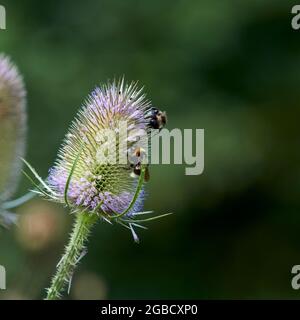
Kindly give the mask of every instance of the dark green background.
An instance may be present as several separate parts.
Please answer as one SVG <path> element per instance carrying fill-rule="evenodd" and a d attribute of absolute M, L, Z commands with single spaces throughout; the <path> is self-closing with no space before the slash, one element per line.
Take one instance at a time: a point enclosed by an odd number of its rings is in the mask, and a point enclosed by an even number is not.
<path fill-rule="evenodd" d="M 66 130 L 84 99 L 94 86 L 114 77 L 125 75 L 127 80 L 139 80 L 145 87 L 149 98 L 168 112 L 170 128 L 205 128 L 205 170 L 201 176 L 184 176 L 184 166 L 162 165 L 152 167 L 145 209 L 154 209 L 156 213 L 175 212 L 173 216 L 151 224 L 149 230 L 140 232 L 141 245 L 134 244 L 129 233 L 120 227 L 99 223 L 95 229 L 89 245 L 89 252 L 74 277 L 74 283 L 81 274 L 88 273 L 100 278 L 106 288 L 103 298 L 298 298 L 300 293 L 291 288 L 291 267 L 300 263 L 300 159 L 299 140 L 300 32 L 291 28 L 291 9 L 295 2 L 268 0 L 190 0 L 172 1 L 166 0 L 136 1 L 132 0 L 38 1 L 1 0 L 7 11 L 7 31 L 0 31 L 0 51 L 10 55 L 23 73 L 28 91 L 29 137 L 26 157 L 44 177 L 52 164 Z M 48 245 L 39 250 L 31 250 L 18 239 L 18 230 L 0 233 L 0 263 L 6 266 L 8 276 L 7 291 L 0 293 L 3 298 L 41 298 L 65 243 L 72 219 L 58 207 L 50 207 L 62 216 L 63 231 Z M 18 194 L 25 193 L 30 186 L 24 178 Z"/>

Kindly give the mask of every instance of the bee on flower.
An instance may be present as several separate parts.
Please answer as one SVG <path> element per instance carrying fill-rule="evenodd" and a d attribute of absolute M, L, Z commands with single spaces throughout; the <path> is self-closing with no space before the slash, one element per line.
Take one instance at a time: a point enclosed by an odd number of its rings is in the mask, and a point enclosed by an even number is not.
<path fill-rule="evenodd" d="M 96 88 L 89 96 L 72 123 L 60 149 L 54 166 L 50 169 L 48 178 L 44 182 L 30 164 L 24 160 L 34 177 L 25 174 L 34 184 L 36 188 L 34 191 L 50 200 L 62 203 L 67 206 L 76 217 L 73 229 L 65 252 L 57 266 L 57 271 L 47 292 L 46 300 L 59 299 L 67 283 L 70 288 L 75 267 L 86 253 L 85 245 L 92 227 L 100 218 L 110 223 L 115 222 L 129 229 L 136 243 L 139 241 L 135 227 L 147 229 L 142 223 L 169 215 L 167 214 L 145 218 L 139 218 L 153 211 L 143 211 L 143 206 L 146 193 L 144 183 L 148 180 L 148 142 L 155 120 L 159 123 L 154 125 L 160 130 L 166 119 L 166 115 L 155 110 L 151 106 L 150 102 L 146 100 L 142 89 L 138 89 L 137 83 L 125 84 L 123 79 L 118 82 L 113 82 Z"/>
<path fill-rule="evenodd" d="M 156 218 L 136 219 L 138 215 L 145 214 L 151 212 L 143 212 L 143 206 L 146 192 L 145 191 L 144 182 L 149 180 L 148 157 L 149 141 L 154 112 L 150 102 L 146 99 L 142 89 L 138 88 L 137 83 L 125 84 L 124 79 L 112 82 L 97 88 L 90 94 L 71 125 L 58 154 L 56 162 L 50 170 L 46 182 L 40 181 L 43 188 L 39 187 L 37 192 L 53 200 L 67 205 L 75 214 L 83 211 L 96 214 L 108 222 L 116 221 L 131 230 L 136 241 L 139 241 L 133 227 L 145 227 L 137 223 Z M 155 115 L 159 112 L 155 107 Z M 29 168 L 33 169 L 28 163 Z"/>

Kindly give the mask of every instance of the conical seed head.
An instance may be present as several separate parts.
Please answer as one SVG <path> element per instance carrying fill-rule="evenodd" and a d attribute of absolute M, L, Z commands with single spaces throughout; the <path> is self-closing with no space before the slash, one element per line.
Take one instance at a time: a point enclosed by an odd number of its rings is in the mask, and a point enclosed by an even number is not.
<path fill-rule="evenodd" d="M 107 213 L 112 212 L 120 212 L 127 208 L 132 199 L 137 187 L 137 179 L 132 177 L 132 169 L 127 162 L 127 154 L 131 152 L 137 137 L 148 136 L 148 123 L 147 116 L 151 104 L 145 100 L 145 96 L 135 83 L 126 86 L 123 80 L 118 83 L 114 82 L 95 89 L 82 107 L 67 134 L 63 145 L 58 154 L 58 158 L 55 165 L 50 171 L 48 182 L 63 201 L 67 183 L 70 172 L 74 169 L 67 192 L 68 201 L 74 206 L 83 206 L 91 210 L 101 204 L 101 209 Z M 137 211 L 141 209 L 144 197 L 143 190 L 131 211 Z M 121 136 L 122 126 L 126 129 L 126 137 Z M 119 163 L 124 155 L 126 159 L 126 163 Z M 126 138 L 126 143 L 122 140 Z"/>
<path fill-rule="evenodd" d="M 26 128 L 26 94 L 23 81 L 16 66 L 11 62 L 9 58 L 3 55 L 0 55 L 0 202 L 6 200 L 12 195 L 16 188 L 20 176 L 21 162 L 20 158 L 24 156 Z"/>

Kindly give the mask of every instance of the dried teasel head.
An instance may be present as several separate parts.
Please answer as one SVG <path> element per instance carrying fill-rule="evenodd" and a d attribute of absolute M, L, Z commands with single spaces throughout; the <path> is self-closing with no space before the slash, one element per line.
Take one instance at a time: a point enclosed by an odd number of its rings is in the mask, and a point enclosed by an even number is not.
<path fill-rule="evenodd" d="M 20 74 L 16 66 L 11 62 L 10 58 L 0 53 L 0 151 L 0 219 L 5 220 L 10 216 L 1 209 L 1 204 L 12 196 L 17 187 L 20 176 L 22 163 L 21 159 L 24 155 L 25 148 L 26 126 L 26 93 L 22 76 Z"/>

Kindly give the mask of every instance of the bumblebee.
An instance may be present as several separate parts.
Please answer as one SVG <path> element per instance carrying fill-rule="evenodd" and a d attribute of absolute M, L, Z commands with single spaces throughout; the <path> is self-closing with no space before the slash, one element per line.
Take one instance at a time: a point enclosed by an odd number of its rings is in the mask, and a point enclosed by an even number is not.
<path fill-rule="evenodd" d="M 147 159 L 147 152 L 144 148 L 138 147 L 136 148 L 135 149 L 133 155 L 138 159 L 144 161 L 142 160 Z"/>
<path fill-rule="evenodd" d="M 136 165 L 132 164 L 130 166 L 133 170 L 131 174 L 132 177 L 136 177 L 141 175 L 141 164 L 140 162 L 136 164 L 134 164 Z M 145 173 L 144 178 L 145 182 L 148 182 L 150 179 L 149 166 L 147 165 L 145 169 Z"/>
<path fill-rule="evenodd" d="M 167 123 L 167 116 L 165 111 L 162 111 L 154 107 L 150 110 L 149 119 L 149 127 L 153 129 L 157 129 L 161 130 Z"/>
<path fill-rule="evenodd" d="M 141 175 L 142 163 L 143 158 L 145 155 L 145 150 L 139 147 L 137 147 L 134 151 L 133 156 L 134 154 L 135 159 L 134 163 L 131 163 L 130 165 L 131 171 L 132 169 L 131 176 L 134 177 L 139 176 Z M 147 182 L 150 178 L 149 169 L 149 165 L 146 165 L 145 172 L 144 180 Z"/>

